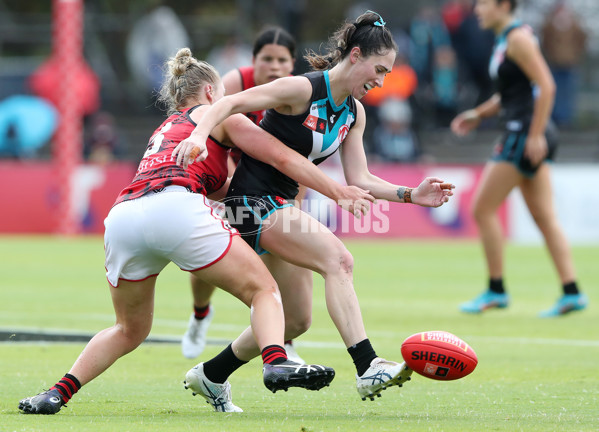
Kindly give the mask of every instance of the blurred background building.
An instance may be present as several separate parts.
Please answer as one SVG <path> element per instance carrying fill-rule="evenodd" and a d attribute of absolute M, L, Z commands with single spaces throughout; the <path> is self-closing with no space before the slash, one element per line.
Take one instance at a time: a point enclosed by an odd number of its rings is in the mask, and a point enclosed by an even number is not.
<path fill-rule="evenodd" d="M 0 0 L 0 181 L 10 185 L 18 177 L 20 188 L 2 188 L 0 199 L 9 206 L 0 216 L 0 233 L 103 233 L 103 220 L 119 191 L 131 180 L 153 130 L 166 116 L 155 101 L 164 61 L 183 46 L 189 46 L 196 57 L 213 63 L 222 74 L 233 68 L 250 64 L 254 36 L 267 24 L 284 26 L 299 42 L 295 74 L 308 71 L 302 56 L 309 48 L 319 52 L 328 37 L 345 19 L 352 20 L 369 8 L 382 14 L 400 47 L 397 60 L 382 89 L 371 90 L 363 101 L 368 116 L 364 142 L 372 172 L 394 183 L 412 185 L 429 175 L 444 178 L 457 185 L 452 204 L 432 211 L 414 206 L 392 206 L 383 212 L 394 222 L 383 237 L 428 237 L 473 238 L 478 234 L 470 213 L 473 192 L 497 135 L 496 120 L 488 120 L 474 133 L 458 140 L 447 127 L 455 114 L 485 99 L 493 92 L 486 68 L 495 36 L 480 30 L 473 12 L 474 0 L 372 0 L 368 1 L 318 0 L 83 0 L 83 62 L 78 58 L 73 78 L 66 80 L 56 65 L 56 50 L 65 43 L 54 44 L 56 4 L 72 6 L 77 0 Z M 533 27 L 557 82 L 557 98 L 553 118 L 560 125 L 561 143 L 552 177 L 560 192 L 558 214 L 572 243 L 599 243 L 599 196 L 579 186 L 599 183 L 599 29 L 594 24 L 599 18 L 599 3 L 595 0 L 519 0 L 518 15 Z M 514 194 L 500 213 L 502 223 L 513 241 L 540 242 L 540 237 L 518 194 Z M 74 140 L 64 138 L 65 102 L 56 105 L 57 95 L 71 93 L 84 127 L 74 131 L 81 139 L 64 160 L 57 156 L 57 149 L 63 149 Z M 343 181 L 339 167 L 332 157 L 330 163 L 321 165 L 328 174 Z M 362 227 L 354 227 L 354 232 L 340 232 L 343 236 L 366 232 Z M 325 217 L 332 221 L 344 215 L 334 211 Z"/>
<path fill-rule="evenodd" d="M 84 29 L 84 57 L 100 81 L 99 107 L 85 116 L 85 157 L 94 160 L 137 160 L 143 152 L 149 133 L 163 113 L 155 104 L 154 96 L 161 79 L 163 61 L 182 46 L 190 46 L 195 56 L 212 62 L 222 73 L 251 61 L 251 47 L 254 35 L 266 24 L 278 24 L 288 29 L 297 38 L 300 55 L 308 48 L 318 50 L 343 19 L 352 19 L 368 8 L 379 11 L 396 36 L 400 50 L 397 64 L 398 82 L 406 82 L 405 89 L 391 84 L 388 96 L 384 91 L 373 101 L 366 100 L 369 117 L 365 145 L 375 157 L 381 148 L 380 137 L 388 136 L 388 130 L 376 130 L 389 125 L 389 115 L 396 113 L 409 121 L 405 142 L 413 143 L 414 151 L 405 153 L 411 162 L 425 157 L 429 161 L 466 163 L 483 161 L 488 156 L 488 142 L 494 135 L 491 123 L 471 137 L 458 141 L 447 130 L 448 123 L 456 113 L 487 97 L 492 91 L 485 69 L 494 36 L 480 31 L 472 11 L 473 0 L 379 0 L 363 1 L 329 0 L 325 2 L 314 0 L 183 0 L 172 2 L 153 0 L 89 0 L 85 2 Z M 599 159 L 598 135 L 599 131 L 599 29 L 591 24 L 599 18 L 599 3 L 594 0 L 521 0 L 518 12 L 535 29 L 558 82 L 558 99 L 554 116 L 563 129 L 559 159 L 569 161 Z M 14 95 L 38 96 L 32 88 L 32 77 L 51 53 L 52 2 L 41 0 L 0 0 L 0 102 Z M 14 142 L 15 126 L 0 125 L 0 147 Z M 50 157 L 49 146 L 41 144 L 34 154 L 40 158 Z M 296 73 L 307 71 L 305 62 L 298 58 Z M 387 96 L 396 100 L 378 113 Z M 15 152 L 3 151 L 0 155 L 15 157 Z"/>

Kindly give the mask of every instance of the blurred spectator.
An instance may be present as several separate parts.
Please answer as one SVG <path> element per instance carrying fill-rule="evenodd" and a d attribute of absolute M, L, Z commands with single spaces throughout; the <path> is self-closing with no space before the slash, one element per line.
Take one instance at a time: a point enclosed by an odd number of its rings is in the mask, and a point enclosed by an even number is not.
<path fill-rule="evenodd" d="M 409 103 L 405 100 L 394 98 L 387 98 L 381 105 L 378 112 L 379 116 L 379 125 L 374 132 L 374 149 L 375 155 L 385 162 L 414 162 L 418 160 L 421 155 L 421 151 L 418 140 L 411 126 L 412 120 L 412 113 Z"/>
<path fill-rule="evenodd" d="M 464 20 L 470 13 L 473 7 L 472 0 L 449 0 L 444 3 L 441 12 L 442 19 L 450 35 L 452 35 L 456 33 Z"/>
<path fill-rule="evenodd" d="M 418 91 L 417 95 L 418 107 L 423 112 L 419 113 L 421 121 L 433 116 L 435 126 L 448 126 L 451 119 L 457 111 L 457 63 L 448 32 L 442 19 L 438 8 L 426 2 L 420 8 L 417 14 L 412 20 L 410 26 L 410 34 L 412 45 L 410 53 L 410 62 L 418 77 Z"/>
<path fill-rule="evenodd" d="M 14 95 L 0 102 L 0 157 L 5 157 L 18 159 L 35 157 L 39 149 L 48 143 L 55 131 L 58 123 L 58 114 L 53 105 L 41 98 L 25 95 Z"/>
<path fill-rule="evenodd" d="M 435 98 L 436 117 L 438 126 L 448 126 L 451 121 L 457 113 L 457 107 L 458 91 L 457 84 L 458 78 L 457 73 L 458 71 L 455 53 L 451 46 L 440 46 L 434 54 L 433 77 L 432 85 L 434 90 Z"/>
<path fill-rule="evenodd" d="M 129 36 L 126 49 L 128 62 L 131 74 L 135 78 L 134 82 L 138 83 L 145 91 L 149 93 L 160 88 L 163 76 L 162 65 L 167 58 L 174 56 L 178 49 L 190 46 L 190 40 L 187 31 L 173 10 L 168 6 L 162 5 L 160 1 L 152 1 L 149 12 L 138 20 L 134 25 Z"/>
<path fill-rule="evenodd" d="M 414 93 L 418 85 L 418 79 L 414 70 L 407 62 L 407 58 L 399 52 L 396 58 L 392 71 L 385 76 L 383 87 L 376 87 L 369 91 L 361 100 L 363 102 L 369 105 L 378 107 L 388 98 L 392 97 L 402 99 L 409 99 Z"/>
<path fill-rule="evenodd" d="M 433 60 L 432 55 L 441 47 L 451 46 L 449 35 L 442 20 L 438 9 L 431 5 L 425 3 L 419 10 L 417 14 L 412 18 L 410 25 L 410 34 L 412 46 L 410 53 L 410 62 L 421 82 L 430 82 L 432 76 Z"/>
<path fill-rule="evenodd" d="M 221 76 L 234 69 L 253 63 L 253 58 L 252 47 L 246 43 L 241 41 L 239 37 L 231 36 L 224 45 L 214 47 L 207 56 L 206 61 L 215 67 Z"/>
<path fill-rule="evenodd" d="M 489 61 L 493 46 L 495 37 L 492 31 L 481 29 L 473 10 L 474 0 L 451 0 L 445 4 L 443 11 L 443 19 L 450 33 L 452 44 L 458 60 L 459 82 L 467 99 L 463 104 L 468 106 L 477 105 L 490 98 L 493 91 L 493 86 L 488 71 Z"/>
<path fill-rule="evenodd" d="M 392 71 L 386 75 L 383 87 L 376 87 L 369 91 L 361 100 L 366 111 L 368 120 L 365 133 L 365 140 L 368 152 L 376 152 L 373 147 L 374 133 L 379 126 L 380 118 L 378 114 L 379 107 L 388 99 L 391 98 L 403 100 L 409 100 L 414 94 L 418 85 L 418 79 L 414 70 L 408 63 L 407 54 L 408 52 L 407 47 L 402 51 L 402 45 L 398 43 L 399 49 Z"/>
<path fill-rule="evenodd" d="M 570 126 L 576 111 L 575 100 L 578 87 L 579 66 L 586 50 L 587 34 L 583 29 L 578 18 L 573 11 L 569 8 L 564 0 L 558 0 L 546 18 L 542 30 L 543 51 L 553 74 L 556 85 L 556 96 L 552 116 L 554 121 L 561 126 Z"/>
<path fill-rule="evenodd" d="M 120 144 L 114 117 L 110 113 L 104 112 L 99 112 L 89 118 L 89 126 L 84 146 L 84 156 L 87 161 L 95 163 L 106 164 L 114 161 L 120 152 Z"/>

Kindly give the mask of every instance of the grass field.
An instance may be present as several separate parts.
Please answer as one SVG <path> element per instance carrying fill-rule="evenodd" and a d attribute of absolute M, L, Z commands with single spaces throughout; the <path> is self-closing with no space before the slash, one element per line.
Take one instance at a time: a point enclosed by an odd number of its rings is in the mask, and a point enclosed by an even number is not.
<path fill-rule="evenodd" d="M 198 361 L 184 359 L 177 344 L 146 344 L 120 360 L 104 374 L 83 388 L 61 412 L 54 416 L 29 416 L 18 413 L 18 400 L 50 387 L 68 370 L 84 345 L 80 343 L 0 343 L 0 431 L 263 431 L 599 431 L 599 246 L 573 248 L 580 282 L 592 301 L 588 310 L 559 319 L 543 320 L 535 316 L 560 296 L 559 285 L 544 248 L 508 246 L 505 277 L 513 300 L 509 309 L 469 317 L 456 311 L 459 304 L 482 291 L 485 275 L 480 247 L 476 242 L 350 242 L 346 243 L 356 259 L 355 282 L 368 332 L 378 355 L 399 361 L 401 343 L 408 335 L 425 330 L 447 330 L 465 339 L 479 355 L 479 366 L 471 375 L 459 381 L 439 382 L 416 376 L 405 387 L 388 389 L 374 402 L 360 400 L 355 389 L 354 367 L 325 309 L 322 280 L 316 277 L 313 327 L 295 343 L 301 355 L 310 361 L 326 363 L 336 369 L 337 375 L 331 386 L 316 393 L 298 389 L 272 394 L 261 383 L 261 363 L 255 359 L 231 377 L 234 401 L 246 411 L 240 414 L 214 413 L 200 397 L 193 398 L 181 385 L 187 369 L 219 352 L 224 346 L 215 342 L 233 339 L 248 323 L 249 313 L 240 302 L 221 292 L 214 298 L 215 318 L 208 333 L 212 343 Z M 63 238 L 0 236 L 0 330 L 29 330 L 94 333 L 113 324 L 113 314 L 103 270 L 103 246 L 101 237 Z M 159 276 L 153 336 L 181 336 L 192 308 L 187 275 L 171 265 Z"/>

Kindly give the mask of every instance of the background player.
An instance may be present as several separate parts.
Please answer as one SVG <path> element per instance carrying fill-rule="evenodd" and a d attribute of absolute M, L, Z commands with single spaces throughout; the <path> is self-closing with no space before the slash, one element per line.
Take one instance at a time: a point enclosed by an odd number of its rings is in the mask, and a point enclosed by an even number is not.
<path fill-rule="evenodd" d="M 504 308 L 508 306 L 508 299 L 503 282 L 503 236 L 497 210 L 513 188 L 519 187 L 531 215 L 542 233 L 563 287 L 563 295 L 552 308 L 541 313 L 542 317 L 558 316 L 575 310 L 585 309 L 588 302 L 587 297 L 579 292 L 571 251 L 554 211 L 550 177 L 550 164 L 557 146 L 554 126 L 548 123 L 554 102 L 555 85 L 549 69 L 540 51 L 537 41 L 530 28 L 514 18 L 515 0 L 477 0 L 475 9 L 481 28 L 495 31 L 496 41 L 489 68 L 490 74 L 495 82 L 498 92 L 484 103 L 457 116 L 451 124 L 451 129 L 458 135 L 464 135 L 479 126 L 481 119 L 501 113 L 501 118 L 505 126 L 505 131 L 484 171 L 474 199 L 473 212 L 482 239 L 489 276 L 489 285 L 487 290 L 473 300 L 461 305 L 461 310 L 468 313 L 478 313 L 491 308 Z M 535 98 L 533 86 L 538 90 Z"/>

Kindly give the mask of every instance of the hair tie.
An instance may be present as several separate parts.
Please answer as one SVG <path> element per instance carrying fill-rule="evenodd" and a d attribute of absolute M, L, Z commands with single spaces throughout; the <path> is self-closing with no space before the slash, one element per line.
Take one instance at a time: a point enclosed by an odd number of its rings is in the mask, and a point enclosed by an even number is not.
<path fill-rule="evenodd" d="M 366 13 L 372 13 L 378 16 L 380 18 L 372 24 L 375 26 L 380 27 L 384 27 L 386 23 L 382 18 L 382 16 L 376 12 L 375 12 L 371 10 L 367 10 Z"/>

